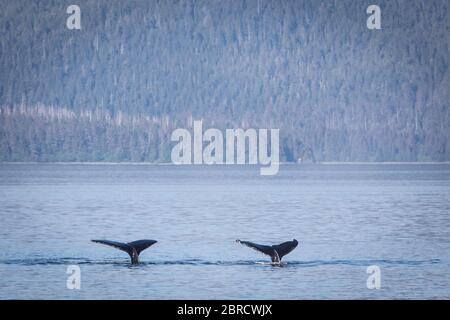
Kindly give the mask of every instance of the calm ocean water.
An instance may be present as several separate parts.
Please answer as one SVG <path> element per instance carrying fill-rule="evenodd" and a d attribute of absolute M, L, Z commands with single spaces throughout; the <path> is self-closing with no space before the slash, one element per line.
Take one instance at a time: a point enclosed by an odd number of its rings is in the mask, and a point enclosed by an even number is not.
<path fill-rule="evenodd" d="M 260 176 L 258 167 L 220 166 L 207 167 L 156 165 L 0 164 L 0 299 L 110 299 L 249 299 L 422 298 L 450 298 L 450 164 L 426 165 L 284 165 L 275 177 Z M 299 247 L 283 259 L 286 265 L 278 267 L 263 263 L 270 261 L 267 257 L 234 242 L 237 238 L 261 243 L 276 244 L 294 238 L 300 241 Z M 141 254 L 142 265 L 130 267 L 128 254 L 112 248 L 89 242 L 99 238 L 125 242 L 145 238 L 160 241 Z M 81 290 L 69 290 L 66 286 L 68 265 L 79 265 L 81 272 Z M 380 266 L 381 273 L 381 289 L 368 290 L 366 268 L 372 265 Z"/>

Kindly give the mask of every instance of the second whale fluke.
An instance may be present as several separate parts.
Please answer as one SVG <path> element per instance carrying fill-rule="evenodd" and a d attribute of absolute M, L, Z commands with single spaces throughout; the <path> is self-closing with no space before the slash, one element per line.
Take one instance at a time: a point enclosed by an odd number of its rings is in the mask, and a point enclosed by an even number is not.
<path fill-rule="evenodd" d="M 267 255 L 271 257 L 272 263 L 280 264 L 282 257 L 286 255 L 296 248 L 299 242 L 295 239 L 291 241 L 284 242 L 278 245 L 262 245 L 254 243 L 247 241 L 236 240 L 236 242 L 249 247 L 257 251 Z"/>
<path fill-rule="evenodd" d="M 131 259 L 131 264 L 139 264 L 139 254 L 144 250 L 156 243 L 158 241 L 154 240 L 142 239 L 144 240 L 139 240 L 127 243 L 123 243 L 114 241 L 106 240 L 90 240 L 93 242 L 111 246 L 120 250 L 124 251 L 128 253 Z"/>

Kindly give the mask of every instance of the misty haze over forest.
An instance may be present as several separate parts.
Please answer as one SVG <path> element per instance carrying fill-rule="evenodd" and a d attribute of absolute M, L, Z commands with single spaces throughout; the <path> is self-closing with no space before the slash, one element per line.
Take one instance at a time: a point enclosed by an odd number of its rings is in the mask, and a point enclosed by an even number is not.
<path fill-rule="evenodd" d="M 292 161 L 309 156 L 318 161 L 450 161 L 450 2 L 445 0 L 363 1 L 272 0 L 195 1 L 189 0 L 167 1 L 76 1 L 81 9 L 81 30 L 68 30 L 66 9 L 73 1 L 17 1 L 1 1 L 0 25 L 0 161 L 139 161 L 170 162 L 170 135 L 175 128 L 189 128 L 194 120 L 204 120 L 204 128 L 279 128 L 281 161 Z M 381 7 L 381 30 L 368 30 L 366 9 L 372 3 Z"/>

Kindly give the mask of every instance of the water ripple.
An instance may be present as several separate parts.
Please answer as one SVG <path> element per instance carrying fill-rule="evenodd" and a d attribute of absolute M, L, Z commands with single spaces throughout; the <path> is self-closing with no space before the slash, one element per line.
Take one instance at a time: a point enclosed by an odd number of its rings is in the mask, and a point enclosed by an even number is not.
<path fill-rule="evenodd" d="M 388 266 L 414 266 L 438 264 L 441 263 L 441 259 L 417 260 L 388 260 L 384 259 L 378 260 L 352 260 L 338 259 L 336 260 L 321 260 L 299 261 L 291 261 L 283 262 L 281 266 L 286 267 L 314 267 L 332 265 L 365 266 L 373 265 Z M 43 265 L 69 265 L 73 264 L 78 265 L 116 265 L 131 266 L 128 261 L 108 259 L 104 260 L 94 260 L 86 258 L 69 258 L 45 258 L 23 259 L 14 259 L 0 260 L 0 264 L 9 265 L 34 266 Z M 152 261 L 143 261 L 135 267 L 150 266 L 176 265 L 205 266 L 249 266 L 253 265 L 272 266 L 275 265 L 267 261 L 242 260 L 230 261 L 212 261 L 196 259 L 188 259 L 184 260 Z"/>

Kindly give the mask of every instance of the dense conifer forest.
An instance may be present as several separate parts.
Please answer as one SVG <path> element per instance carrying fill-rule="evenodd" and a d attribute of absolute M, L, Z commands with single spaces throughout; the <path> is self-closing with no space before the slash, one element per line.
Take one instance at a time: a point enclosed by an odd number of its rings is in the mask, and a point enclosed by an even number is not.
<path fill-rule="evenodd" d="M 171 132 L 178 127 L 189 128 L 194 120 L 204 119 L 204 127 L 229 128 L 280 128 L 280 152 L 282 161 L 295 161 L 299 158 L 310 157 L 318 161 L 450 161 L 450 2 L 446 0 L 363 1 L 359 0 L 245 0 L 222 1 L 198 0 L 125 1 L 77 0 L 81 10 L 81 30 L 68 30 L 66 9 L 73 1 L 49 0 L 17 1 L 1 1 L 0 20 L 0 161 L 139 161 L 170 162 Z M 381 30 L 369 30 L 366 25 L 368 15 L 366 9 L 373 2 L 381 7 Z"/>

